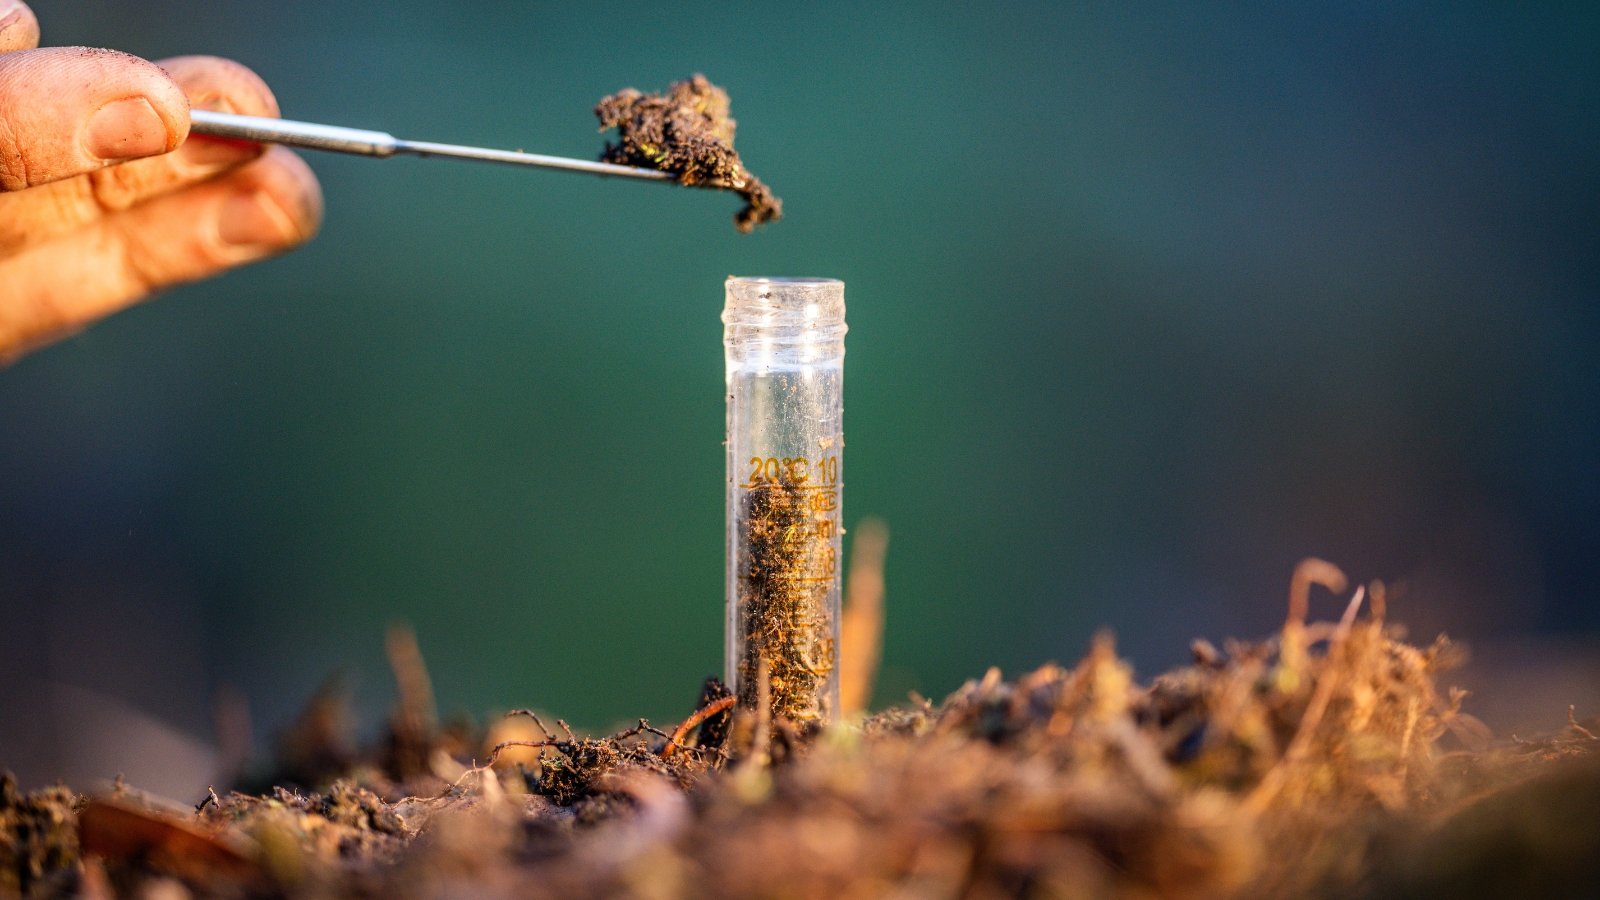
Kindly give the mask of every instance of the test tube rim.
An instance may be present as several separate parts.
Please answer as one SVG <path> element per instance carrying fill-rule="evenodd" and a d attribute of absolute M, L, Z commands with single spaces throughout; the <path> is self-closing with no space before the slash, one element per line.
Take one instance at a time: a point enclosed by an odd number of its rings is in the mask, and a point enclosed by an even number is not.
<path fill-rule="evenodd" d="M 734 276 L 730 275 L 728 281 L 746 284 L 814 285 L 841 285 L 845 284 L 841 279 L 825 277 L 801 276 Z"/>

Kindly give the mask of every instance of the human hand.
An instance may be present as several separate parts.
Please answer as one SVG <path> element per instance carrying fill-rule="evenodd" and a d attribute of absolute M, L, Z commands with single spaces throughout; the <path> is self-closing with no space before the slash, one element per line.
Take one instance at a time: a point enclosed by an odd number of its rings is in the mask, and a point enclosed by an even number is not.
<path fill-rule="evenodd" d="M 154 63 L 113 51 L 73 48 L 36 49 L 40 30 L 31 11 L 19 2 L 0 0 L 0 364 L 137 302 L 166 286 L 201 278 L 296 247 L 311 237 L 321 220 L 321 190 L 307 165 L 285 149 L 189 134 L 189 111 L 192 107 L 258 116 L 278 116 L 276 100 L 259 77 L 238 63 L 212 57 L 181 57 Z"/>

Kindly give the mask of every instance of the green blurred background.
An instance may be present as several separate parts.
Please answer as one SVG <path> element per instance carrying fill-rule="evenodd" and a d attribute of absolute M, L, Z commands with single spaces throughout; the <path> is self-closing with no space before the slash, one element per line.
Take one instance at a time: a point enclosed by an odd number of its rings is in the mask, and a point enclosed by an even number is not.
<path fill-rule="evenodd" d="M 729 274 L 836 276 L 848 283 L 846 523 L 876 514 L 892 527 L 883 704 L 914 689 L 936 698 L 986 668 L 1075 659 L 1094 629 L 1108 625 L 1144 675 L 1183 659 L 1189 636 L 1261 635 L 1277 625 L 1292 564 L 1309 553 L 1408 587 L 1393 609 L 1426 637 L 1442 629 L 1474 639 L 1487 659 L 1559 661 L 1547 725 L 1571 702 L 1599 699 L 1593 561 L 1600 556 L 1600 245 L 1600 30 L 1592 7 L 1505 4 L 683 4 L 39 2 L 46 43 L 108 45 L 153 58 L 201 51 L 243 60 L 272 84 L 287 117 L 385 129 L 402 136 L 591 157 L 601 148 L 589 107 L 617 87 L 657 88 L 699 70 L 730 91 L 745 160 L 785 198 L 786 219 L 749 237 L 734 233 L 730 196 L 470 164 L 310 156 L 328 199 L 322 236 L 293 256 L 176 291 L 0 373 L 0 754 L 37 778 L 131 768 L 136 750 L 96 703 L 207 743 L 213 694 L 228 685 L 247 698 L 262 747 L 333 670 L 348 672 L 369 723 L 391 696 L 381 648 L 386 623 L 413 623 L 447 711 L 534 705 L 588 726 L 685 713 L 703 675 L 721 670 L 722 279 Z M 85 729 L 117 741 L 123 763 L 67 761 Z"/>

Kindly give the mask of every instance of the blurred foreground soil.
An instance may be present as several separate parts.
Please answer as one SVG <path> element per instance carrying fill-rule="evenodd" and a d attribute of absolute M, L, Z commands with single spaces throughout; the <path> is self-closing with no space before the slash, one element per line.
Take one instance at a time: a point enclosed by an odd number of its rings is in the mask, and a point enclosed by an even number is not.
<path fill-rule="evenodd" d="M 1297 571 L 1283 628 L 1263 642 L 1195 643 L 1192 664 L 1140 685 L 1103 635 L 1073 668 L 1048 665 L 1008 681 L 994 669 L 936 704 L 918 700 L 817 733 L 740 708 L 713 678 L 677 724 L 640 723 L 608 737 L 585 737 L 525 710 L 483 726 L 437 724 L 425 669 L 408 632 L 390 635 L 400 702 L 379 742 L 354 750 L 336 695 L 316 697 L 260 781 L 180 807 L 126 787 L 92 798 L 63 787 L 27 794 L 0 782 L 0 896 L 308 896 L 968 897 L 1589 896 L 1600 881 L 1600 726 L 1561 719 L 1561 698 L 1552 698 L 1548 737 L 1497 738 L 1462 709 L 1464 696 L 1440 685 L 1460 655 L 1446 640 L 1415 647 L 1387 622 L 1382 585 L 1347 588 L 1337 568 L 1310 559 Z M 846 613 L 846 648 L 880 632 L 876 593 Z M 1320 583 L 1346 604 L 1338 621 L 1308 621 L 1309 594 Z M 865 696 L 871 666 L 845 671 L 846 708 Z"/>

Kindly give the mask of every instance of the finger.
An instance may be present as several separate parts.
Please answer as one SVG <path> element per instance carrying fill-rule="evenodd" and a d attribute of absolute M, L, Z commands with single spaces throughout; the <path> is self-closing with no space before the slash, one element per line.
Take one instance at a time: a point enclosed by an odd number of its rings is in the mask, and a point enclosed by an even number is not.
<path fill-rule="evenodd" d="M 264 149 L 261 144 L 211 138 L 191 133 L 185 143 L 172 153 L 110 166 L 78 177 L 50 183 L 29 190 L 0 194 L 0 257 L 75 229 L 104 215 L 216 175 L 260 156 Z M 213 57 L 189 56 L 160 61 L 160 65 L 186 95 L 191 107 L 258 116 L 278 116 L 278 106 L 269 88 L 255 73 L 239 63 Z"/>
<path fill-rule="evenodd" d="M 24 3 L 0 1 L 0 53 L 37 48 L 39 37 L 38 23 L 32 12 Z"/>
<path fill-rule="evenodd" d="M 176 151 L 159 157 L 125 163 L 91 173 L 96 201 L 105 209 L 118 210 L 260 157 L 266 147 L 258 143 L 217 138 L 191 133 Z M 190 107 L 255 116 L 278 117 L 278 103 L 263 79 L 242 64 L 216 57 L 187 56 L 161 61 L 157 63 L 186 94 Z"/>
<path fill-rule="evenodd" d="M 309 167 L 287 150 L 275 147 L 262 158 L 221 177 L 102 218 L 91 225 L 0 262 L 0 360 L 9 359 L 136 302 L 157 289 L 207 276 L 287 250 L 311 238 L 321 221 L 321 192 Z"/>
<path fill-rule="evenodd" d="M 188 103 L 181 89 L 154 64 L 120 52 L 82 48 L 48 48 L 0 54 L 0 190 L 19 190 L 100 169 L 116 162 L 168 152 L 180 145 L 188 134 Z"/>

